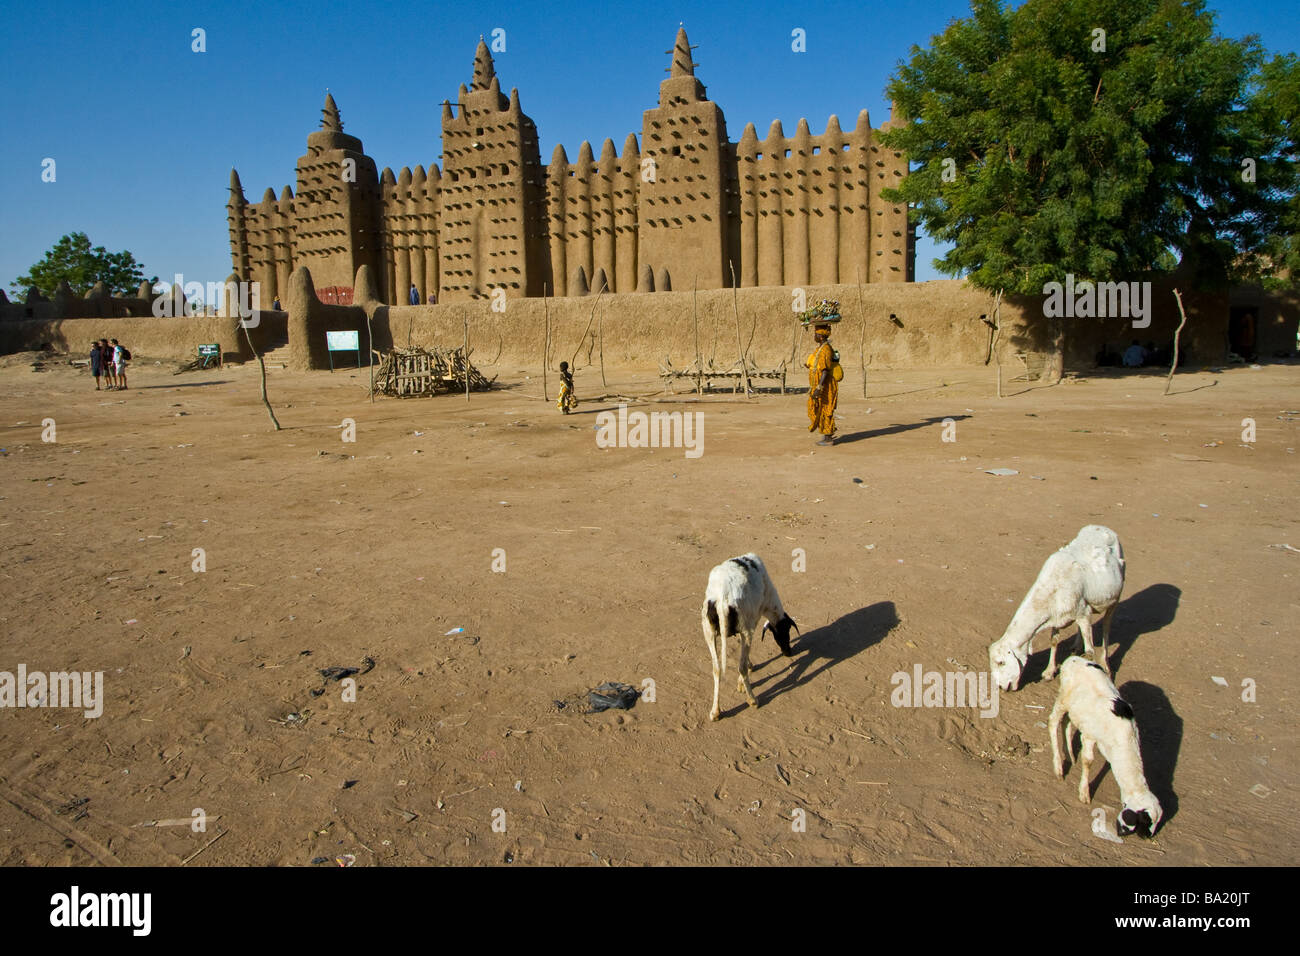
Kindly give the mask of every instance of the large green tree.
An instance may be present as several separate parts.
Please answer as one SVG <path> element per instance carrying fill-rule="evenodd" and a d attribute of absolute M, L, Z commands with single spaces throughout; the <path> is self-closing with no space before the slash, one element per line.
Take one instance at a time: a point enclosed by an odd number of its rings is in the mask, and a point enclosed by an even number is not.
<path fill-rule="evenodd" d="M 105 283 L 111 294 L 120 295 L 134 292 L 144 278 L 142 267 L 128 250 L 110 254 L 103 246 L 92 247 L 86 233 L 76 232 L 62 237 L 27 274 L 20 276 L 11 283 L 10 287 L 19 297 L 34 285 L 45 296 L 52 296 L 61 281 L 66 280 L 74 293 L 82 296 L 101 280 Z"/>
<path fill-rule="evenodd" d="M 1258 265 L 1253 256 L 1284 230 L 1287 192 L 1294 193 L 1294 163 L 1287 161 L 1284 90 L 1296 74 L 1275 66 L 1278 107 L 1272 118 L 1260 109 L 1264 53 L 1254 37 L 1234 41 L 1214 34 L 1214 15 L 1198 0 L 1029 0 L 1012 10 L 999 0 L 973 0 L 971 17 L 953 22 L 924 49 L 914 47 L 887 87 L 908 123 L 885 134 L 885 145 L 905 152 L 915 169 L 888 198 L 913 205 L 913 216 L 934 239 L 954 245 L 935 265 L 947 275 L 965 275 L 980 288 L 1032 294 L 1069 273 L 1093 281 L 1120 279 L 1185 260 L 1203 283 L 1219 282 Z"/>
<path fill-rule="evenodd" d="M 1254 100 L 1255 114 L 1263 135 L 1275 137 L 1278 149 L 1269 170 L 1274 178 L 1268 185 L 1275 190 L 1284 205 L 1278 226 L 1268 238 L 1260 255 L 1250 263 L 1268 285 L 1300 285 L 1300 146 L 1296 138 L 1300 133 L 1300 58 L 1292 52 L 1274 58 L 1264 65 L 1260 75 L 1257 94 Z"/>

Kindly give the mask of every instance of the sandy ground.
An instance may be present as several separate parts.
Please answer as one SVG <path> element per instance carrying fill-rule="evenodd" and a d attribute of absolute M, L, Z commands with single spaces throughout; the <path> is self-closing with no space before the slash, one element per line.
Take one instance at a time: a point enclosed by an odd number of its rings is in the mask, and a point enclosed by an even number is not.
<path fill-rule="evenodd" d="M 681 449 L 596 448 L 594 413 L 615 403 L 587 402 L 568 419 L 540 400 L 540 382 L 497 368 L 508 388 L 488 395 L 369 403 L 357 373 L 269 373 L 282 431 L 273 433 L 258 399 L 256 365 L 173 377 L 171 367 L 136 361 L 129 392 L 94 392 L 87 374 L 56 363 L 39 373 L 12 357 L 0 371 L 0 671 L 103 671 L 103 716 L 50 707 L 0 711 L 0 840 L 4 864 L 180 864 L 297 865 L 352 856 L 357 864 L 1294 864 L 1298 862 L 1295 688 L 1300 553 L 1297 495 L 1300 368 L 1284 366 L 1182 374 L 1168 399 L 1159 375 L 1109 373 L 1048 388 L 1015 384 L 996 401 L 989 369 L 872 373 L 866 401 L 856 380 L 844 382 L 839 446 L 813 448 L 801 396 L 651 398 L 638 409 L 702 412 L 705 454 L 689 460 Z M 1044 559 L 1089 522 L 1116 528 L 1126 549 L 1129 575 L 1112 634 L 1114 679 L 1137 713 L 1149 781 L 1167 809 L 1158 837 L 1116 845 L 1093 834 L 1073 767 L 1064 783 L 1052 775 L 1045 723 L 1057 686 L 1038 679 L 1048 655 L 1041 636 L 1020 692 L 1001 696 L 996 718 L 966 707 L 900 708 L 890 704 L 895 671 L 980 669 Z M 698 614 L 709 568 L 750 549 L 763 555 L 802 634 L 788 660 L 768 640 L 755 643 L 757 710 L 737 692 L 733 643 L 718 724 L 707 721 L 712 679 Z M 584 715 L 579 698 L 600 682 L 649 680 L 656 694 L 629 711 Z M 659 388 L 648 369 L 611 373 L 609 393 L 650 396 Z M 1112 828 L 1120 792 L 1108 770 L 1092 798 Z M 353 703 L 319 669 L 363 666 Z M 207 830 L 139 823 L 190 818 L 199 807 Z M 578 375 L 578 397 L 593 395 L 600 376 L 589 368 Z M 1242 419 L 1256 420 L 1257 442 L 1242 443 Z M 356 443 L 340 441 L 346 417 L 356 419 Z M 41 442 L 44 418 L 56 420 L 56 442 Z"/>

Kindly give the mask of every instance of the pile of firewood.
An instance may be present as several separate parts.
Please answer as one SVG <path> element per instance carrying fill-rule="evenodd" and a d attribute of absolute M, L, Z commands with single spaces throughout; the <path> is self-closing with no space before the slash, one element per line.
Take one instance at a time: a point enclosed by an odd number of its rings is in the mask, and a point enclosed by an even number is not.
<path fill-rule="evenodd" d="M 468 375 L 469 391 L 484 391 L 494 387 L 495 377 L 488 379 L 466 357 L 462 348 L 396 348 L 381 355 L 374 376 L 376 394 L 404 397 L 466 391 L 466 376 Z"/>

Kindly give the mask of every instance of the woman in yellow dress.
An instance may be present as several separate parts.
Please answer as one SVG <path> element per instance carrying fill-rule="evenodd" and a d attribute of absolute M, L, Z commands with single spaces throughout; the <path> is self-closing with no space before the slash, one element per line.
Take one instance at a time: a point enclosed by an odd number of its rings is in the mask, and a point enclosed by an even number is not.
<path fill-rule="evenodd" d="M 824 323 L 814 326 L 816 349 L 805 362 L 809 370 L 809 384 L 810 390 L 807 408 L 810 421 L 809 432 L 820 432 L 822 437 L 817 445 L 833 445 L 835 429 L 834 414 L 838 400 L 838 383 L 833 378 L 834 352 L 828 341 L 832 326 Z"/>

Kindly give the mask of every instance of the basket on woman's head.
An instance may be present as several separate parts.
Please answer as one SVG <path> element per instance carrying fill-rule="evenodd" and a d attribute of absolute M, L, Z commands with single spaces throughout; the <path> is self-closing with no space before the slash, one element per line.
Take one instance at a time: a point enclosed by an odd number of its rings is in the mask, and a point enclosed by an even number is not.
<path fill-rule="evenodd" d="M 810 325 L 819 326 L 824 326 L 841 321 L 840 308 L 838 301 L 834 300 L 823 300 L 798 315 L 799 322 L 806 327 Z"/>

